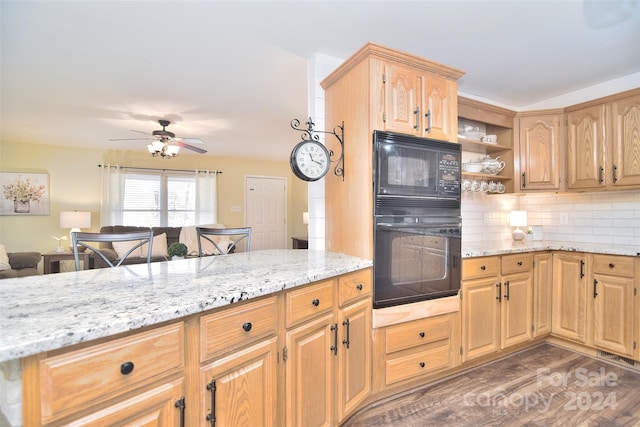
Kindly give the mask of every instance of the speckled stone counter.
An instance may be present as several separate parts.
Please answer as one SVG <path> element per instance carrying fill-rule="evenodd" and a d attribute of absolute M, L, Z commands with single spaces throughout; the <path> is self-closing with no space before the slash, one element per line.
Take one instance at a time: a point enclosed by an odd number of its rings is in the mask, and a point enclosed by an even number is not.
<path fill-rule="evenodd" d="M 613 255 L 636 256 L 640 256 L 640 245 L 618 245 L 554 241 L 532 241 L 518 242 L 511 240 L 505 241 L 462 242 L 462 258 L 468 258 L 528 252 L 553 250 L 560 251 L 571 251 Z"/>
<path fill-rule="evenodd" d="M 3 279 L 0 283 L 0 362 L 19 358 L 183 317 L 242 300 L 258 297 L 371 266 L 372 261 L 329 252 L 300 250 L 266 250 L 224 256 L 197 258 L 124 267 L 55 274 L 16 279 Z"/>

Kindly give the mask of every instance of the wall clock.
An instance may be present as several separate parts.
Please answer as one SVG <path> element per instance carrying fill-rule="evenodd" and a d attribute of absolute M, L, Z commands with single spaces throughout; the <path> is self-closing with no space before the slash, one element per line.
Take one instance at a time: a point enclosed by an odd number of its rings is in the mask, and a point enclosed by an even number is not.
<path fill-rule="evenodd" d="M 291 168 L 294 174 L 299 178 L 306 181 L 317 181 L 326 175 L 329 170 L 330 162 L 330 154 L 324 145 L 317 141 L 310 141 L 306 140 L 298 143 L 291 152 L 290 163 Z"/>

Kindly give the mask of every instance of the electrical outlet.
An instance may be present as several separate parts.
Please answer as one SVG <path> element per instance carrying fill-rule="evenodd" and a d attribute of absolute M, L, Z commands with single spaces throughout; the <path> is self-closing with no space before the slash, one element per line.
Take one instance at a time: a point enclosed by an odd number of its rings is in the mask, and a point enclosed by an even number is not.
<path fill-rule="evenodd" d="M 231 212 L 236 213 L 242 212 L 241 211 L 241 207 L 239 206 L 232 206 L 231 208 Z"/>
<path fill-rule="evenodd" d="M 560 224 L 563 225 L 567 225 L 569 222 L 569 218 L 568 213 L 560 213 Z"/>

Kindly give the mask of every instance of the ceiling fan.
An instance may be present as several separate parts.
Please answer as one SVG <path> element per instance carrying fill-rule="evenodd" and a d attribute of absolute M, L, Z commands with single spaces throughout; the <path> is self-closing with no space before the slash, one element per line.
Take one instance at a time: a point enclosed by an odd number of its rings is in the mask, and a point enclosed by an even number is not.
<path fill-rule="evenodd" d="M 162 130 L 155 130 L 150 134 L 141 131 L 133 130 L 133 132 L 142 133 L 151 136 L 151 138 L 136 138 L 114 139 L 110 139 L 110 141 L 145 140 L 152 141 L 147 147 L 152 156 L 160 155 L 161 157 L 168 158 L 174 157 L 178 155 L 179 148 L 184 148 L 203 155 L 207 150 L 189 144 L 186 142 L 202 144 L 205 142 L 198 138 L 184 138 L 176 137 L 174 133 L 165 129 L 171 124 L 170 120 L 161 119 L 157 122 L 162 126 Z"/>

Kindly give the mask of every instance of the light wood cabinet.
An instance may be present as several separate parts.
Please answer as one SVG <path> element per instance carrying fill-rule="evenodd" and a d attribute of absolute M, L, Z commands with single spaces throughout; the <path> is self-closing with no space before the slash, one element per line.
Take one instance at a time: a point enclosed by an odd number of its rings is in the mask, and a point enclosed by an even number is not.
<path fill-rule="evenodd" d="M 456 69 L 378 45 L 369 42 L 322 81 L 325 98 L 325 121 L 327 128 L 331 129 L 337 124 L 344 122 L 344 149 L 345 179 L 329 174 L 325 177 L 325 249 L 373 260 L 373 239 L 372 136 L 374 130 L 386 130 L 457 142 L 457 81 L 464 73 Z M 341 149 L 335 141 L 326 140 L 327 146 L 338 153 Z M 425 131 L 430 119 L 431 132 Z M 425 118 L 425 111 L 432 113 Z"/>
<path fill-rule="evenodd" d="M 637 290 L 635 286 L 635 269 L 634 264 L 635 260 L 631 257 L 627 257 L 604 255 L 593 255 L 593 283 L 592 295 L 594 304 L 593 315 L 593 343 L 595 347 L 625 356 L 634 357 L 634 346 L 638 346 L 634 336 L 635 302 L 637 295 Z"/>
<path fill-rule="evenodd" d="M 553 292 L 553 262 L 552 253 L 549 252 L 545 253 L 538 253 L 534 254 L 533 277 L 533 337 L 536 338 L 550 334 L 552 330 L 552 314 Z"/>
<path fill-rule="evenodd" d="M 561 183 L 564 170 L 560 147 L 563 146 L 564 124 L 564 114 L 560 112 L 529 112 L 520 114 L 517 117 L 519 132 L 520 191 L 527 191 L 535 190 L 556 191 L 562 190 Z"/>
<path fill-rule="evenodd" d="M 567 174 L 568 188 L 576 190 L 598 189 L 602 190 L 639 188 L 640 179 L 640 88 L 567 108 L 567 125 L 568 145 Z"/>
<path fill-rule="evenodd" d="M 553 299 L 552 330 L 553 334 L 582 343 L 586 343 L 587 331 L 587 281 L 588 273 L 587 256 L 583 253 L 573 253 L 555 252 L 553 256 Z"/>
<path fill-rule="evenodd" d="M 533 338 L 533 256 L 529 253 L 521 253 L 523 254 L 505 255 L 501 257 L 502 283 L 501 320 L 501 348 L 506 348 L 510 346 L 528 341 Z"/>

